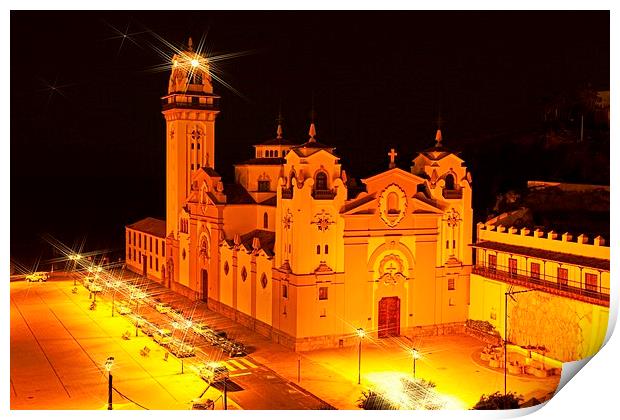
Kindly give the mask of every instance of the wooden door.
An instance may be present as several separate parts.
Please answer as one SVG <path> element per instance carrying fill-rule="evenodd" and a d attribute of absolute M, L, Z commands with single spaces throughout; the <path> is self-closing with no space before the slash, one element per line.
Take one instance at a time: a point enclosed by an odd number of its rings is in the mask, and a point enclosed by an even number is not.
<path fill-rule="evenodd" d="M 378 320 L 378 336 L 381 338 L 400 335 L 400 299 L 397 297 L 386 297 L 381 299 L 379 303 Z"/>

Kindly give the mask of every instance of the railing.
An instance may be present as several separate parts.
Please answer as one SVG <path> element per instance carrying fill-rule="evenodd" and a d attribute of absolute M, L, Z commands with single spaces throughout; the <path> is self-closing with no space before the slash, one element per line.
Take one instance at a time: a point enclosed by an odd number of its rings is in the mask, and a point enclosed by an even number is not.
<path fill-rule="evenodd" d="M 449 199 L 461 199 L 462 197 L 462 190 L 452 190 L 444 189 L 442 193 L 444 198 Z"/>
<path fill-rule="evenodd" d="M 218 110 L 219 108 L 217 98 L 209 98 L 212 102 L 208 103 L 195 102 L 191 100 L 182 100 L 174 96 L 170 96 L 162 99 L 162 109 L 166 110 L 174 108 L 202 109 L 209 110 Z"/>
<path fill-rule="evenodd" d="M 332 200 L 336 196 L 336 192 L 332 190 L 315 190 L 312 192 L 312 196 L 314 199 L 321 200 Z"/>
<path fill-rule="evenodd" d="M 281 192 L 281 198 L 286 199 L 292 199 L 293 195 L 293 187 L 289 188 L 283 188 Z"/>
<path fill-rule="evenodd" d="M 534 273 L 507 267 L 499 266 L 476 265 L 472 267 L 472 274 L 477 274 L 489 278 L 525 287 L 544 291 L 593 303 L 602 303 L 609 306 L 609 288 L 602 287 L 600 275 L 598 276 L 596 285 L 584 284 L 584 282 L 560 278 L 539 273 Z"/>

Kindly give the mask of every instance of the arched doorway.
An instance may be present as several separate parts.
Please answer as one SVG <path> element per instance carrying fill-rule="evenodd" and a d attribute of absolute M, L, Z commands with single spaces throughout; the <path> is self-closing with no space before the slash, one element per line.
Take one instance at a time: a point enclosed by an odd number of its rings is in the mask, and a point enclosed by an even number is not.
<path fill-rule="evenodd" d="M 378 337 L 381 338 L 396 336 L 400 336 L 400 299 L 395 296 L 390 297 L 385 297 L 380 300 L 378 306 Z"/>

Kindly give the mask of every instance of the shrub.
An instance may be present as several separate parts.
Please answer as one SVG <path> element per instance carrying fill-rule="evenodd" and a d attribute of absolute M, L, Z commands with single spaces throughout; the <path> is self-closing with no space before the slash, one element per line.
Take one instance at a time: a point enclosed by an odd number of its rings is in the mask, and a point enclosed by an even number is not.
<path fill-rule="evenodd" d="M 523 400 L 523 396 L 519 396 L 515 393 L 511 392 L 505 395 L 498 392 L 488 395 L 483 394 L 478 402 L 472 409 L 475 410 L 487 410 L 510 409 L 516 409 L 520 408 L 520 404 Z"/>

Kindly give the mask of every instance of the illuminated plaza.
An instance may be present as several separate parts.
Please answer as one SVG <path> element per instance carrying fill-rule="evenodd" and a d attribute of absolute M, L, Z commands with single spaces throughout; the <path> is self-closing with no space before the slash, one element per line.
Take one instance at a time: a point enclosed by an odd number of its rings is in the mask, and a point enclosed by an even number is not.
<path fill-rule="evenodd" d="M 294 73 L 279 69 L 282 88 L 250 60 L 268 65 L 274 53 L 253 41 L 240 52 L 214 50 L 217 36 L 170 38 L 147 26 L 132 31 L 104 21 L 107 51 L 117 51 L 111 69 L 96 74 L 121 86 L 137 80 L 140 99 L 102 88 L 94 102 L 105 115 L 117 97 L 146 104 L 100 126 L 110 142 L 78 147 L 69 138 L 67 154 L 77 169 L 99 168 L 95 180 L 123 183 L 123 195 L 109 186 L 81 189 L 77 173 L 74 190 L 85 196 L 106 197 L 93 217 L 71 208 L 71 199 L 54 198 L 59 216 L 45 228 L 36 226 L 40 249 L 33 250 L 33 240 L 16 239 L 11 261 L 11 409 L 156 410 L 213 409 L 217 410 L 492 409 L 527 407 L 550 400 L 557 388 L 564 363 L 595 356 L 604 341 L 610 312 L 609 155 L 609 74 L 602 71 L 596 87 L 581 88 L 577 97 L 591 108 L 568 107 L 565 100 L 548 99 L 534 119 L 545 133 L 544 148 L 520 132 L 507 136 L 497 114 L 495 136 L 459 139 L 458 129 L 481 130 L 464 114 L 477 107 L 442 110 L 439 98 L 417 123 L 411 114 L 396 121 L 399 110 L 417 106 L 394 89 L 381 93 L 395 105 L 376 121 L 337 117 L 337 95 L 347 95 L 346 83 L 365 86 L 350 75 L 333 84 L 298 86 Z M 502 147 L 516 155 L 523 149 L 560 151 L 570 158 L 576 149 L 594 156 L 578 175 L 553 163 L 502 171 L 503 166 L 515 165 Z M 67 99 L 83 88 L 46 82 L 44 109 L 66 116 Z M 291 107 L 257 88 L 256 73 L 265 79 L 260 89 L 300 88 L 279 96 L 308 95 Z M 342 107 L 378 106 L 355 98 L 341 103 Z M 95 115 L 71 104 L 77 122 Z M 338 56 L 323 42 L 311 55 Z M 372 71 L 377 82 L 369 91 L 394 82 Z M 388 120 L 399 126 L 384 138 L 360 133 L 390 131 Z M 331 71 L 320 66 L 306 75 L 327 78 Z M 108 135 L 117 123 L 119 139 L 134 138 L 137 146 Z M 102 164 L 96 152 L 118 154 Z M 23 207 L 17 217 L 28 218 L 36 209 Z M 59 129 L 79 136 L 77 129 L 58 124 Z M 143 18 L 161 26 L 161 21 L 148 13 Z M 293 61 L 292 49 L 277 59 Z M 247 77 L 241 81 L 232 76 L 236 70 Z M 123 71 L 123 59 L 136 68 Z M 153 174 L 140 181 L 141 171 Z M 481 97 L 490 93 L 478 85 Z"/>

